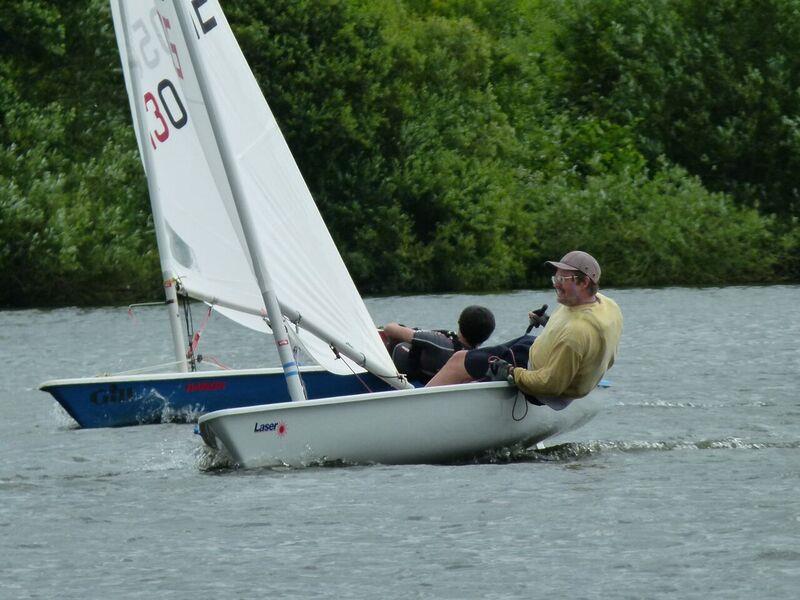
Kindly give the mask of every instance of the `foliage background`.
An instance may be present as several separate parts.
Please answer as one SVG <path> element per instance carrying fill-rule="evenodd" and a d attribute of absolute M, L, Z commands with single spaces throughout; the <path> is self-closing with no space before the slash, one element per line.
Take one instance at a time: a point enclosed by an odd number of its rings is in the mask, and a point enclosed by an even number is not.
<path fill-rule="evenodd" d="M 348 266 L 363 293 L 493 290 L 543 285 L 548 274 L 541 263 L 577 247 L 595 254 L 604 266 L 604 285 L 723 284 L 800 280 L 800 193 L 794 176 L 800 165 L 800 2 L 793 0 L 370 0 L 228 0 L 223 6 Z M 105 0 L 21 0 L 0 10 L 0 306 L 109 303 L 159 297 L 161 278 L 145 182 L 134 139 L 108 5 Z"/>

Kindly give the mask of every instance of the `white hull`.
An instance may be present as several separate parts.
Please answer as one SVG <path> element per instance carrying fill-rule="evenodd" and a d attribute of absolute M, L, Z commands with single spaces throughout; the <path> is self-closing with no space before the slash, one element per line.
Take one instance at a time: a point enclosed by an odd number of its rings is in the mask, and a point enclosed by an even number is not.
<path fill-rule="evenodd" d="M 503 382 L 488 382 L 410 390 L 390 391 L 363 395 L 222 410 L 204 415 L 199 420 L 200 431 L 207 445 L 226 450 L 238 465 L 246 468 L 283 465 L 302 466 L 329 461 L 363 464 L 435 463 L 476 456 L 488 451 L 517 444 L 532 445 L 553 436 L 579 427 L 591 419 L 600 409 L 600 397 L 608 392 L 598 389 L 591 396 L 577 400 L 565 409 L 557 411 L 545 406 L 527 406 L 523 397 L 517 398 L 517 390 Z"/>

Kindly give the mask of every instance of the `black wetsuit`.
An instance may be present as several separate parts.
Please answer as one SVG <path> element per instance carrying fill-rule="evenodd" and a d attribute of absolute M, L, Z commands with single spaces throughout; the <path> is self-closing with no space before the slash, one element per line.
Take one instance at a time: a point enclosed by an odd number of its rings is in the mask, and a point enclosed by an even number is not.
<path fill-rule="evenodd" d="M 498 345 L 478 348 L 468 352 L 465 358 L 465 368 L 468 374 L 475 380 L 480 380 L 485 377 L 489 366 L 490 359 L 499 358 L 515 366 L 524 367 L 528 365 L 530 348 L 537 337 L 533 335 L 527 334 Z"/>
<path fill-rule="evenodd" d="M 397 369 L 407 374 L 410 380 L 426 384 L 444 365 L 455 352 L 465 348 L 454 332 L 439 330 L 416 330 L 411 343 L 398 343 L 391 354 Z"/>

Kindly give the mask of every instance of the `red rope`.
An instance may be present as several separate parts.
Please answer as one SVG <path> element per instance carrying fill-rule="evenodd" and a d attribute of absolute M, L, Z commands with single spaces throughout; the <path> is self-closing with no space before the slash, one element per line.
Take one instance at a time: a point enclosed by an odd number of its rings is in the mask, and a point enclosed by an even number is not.
<path fill-rule="evenodd" d="M 203 357 L 204 362 L 210 362 L 216 365 L 220 368 L 224 370 L 230 370 L 233 368 L 223 364 L 214 357 L 212 356 L 204 355 L 204 359 Z"/>
<path fill-rule="evenodd" d="M 192 341 L 189 348 L 187 352 L 187 358 L 191 358 L 192 356 L 196 356 L 196 351 L 200 341 L 201 336 L 204 330 L 210 319 L 213 310 L 213 306 L 209 306 L 209 308 L 205 318 L 199 329 L 193 336 Z"/>

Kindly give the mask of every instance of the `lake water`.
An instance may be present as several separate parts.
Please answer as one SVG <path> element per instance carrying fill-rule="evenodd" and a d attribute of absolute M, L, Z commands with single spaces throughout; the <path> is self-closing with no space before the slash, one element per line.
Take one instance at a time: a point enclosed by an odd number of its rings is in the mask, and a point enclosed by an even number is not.
<path fill-rule="evenodd" d="M 599 598 L 796 599 L 800 582 L 800 286 L 608 290 L 624 310 L 625 328 L 618 362 L 608 375 L 614 386 L 609 405 L 591 423 L 537 451 L 464 465 L 368 466 L 290 470 L 208 470 L 201 440 L 191 425 L 167 424 L 115 429 L 82 430 L 36 385 L 47 379 L 115 372 L 170 360 L 170 346 L 163 308 L 141 308 L 130 318 L 125 308 L 0 311 L 0 558 L 0 598 Z M 527 325 L 527 310 L 555 301 L 551 291 L 540 290 L 501 295 L 392 297 L 367 301 L 377 324 L 393 320 L 424 327 L 451 327 L 460 309 L 470 302 L 493 307 L 499 324 L 491 342 L 513 337 Z M 267 341 L 213 316 L 201 343 L 201 352 L 229 365 L 256 366 L 273 354 Z M 195 323 L 202 321 L 204 311 L 195 307 Z"/>

